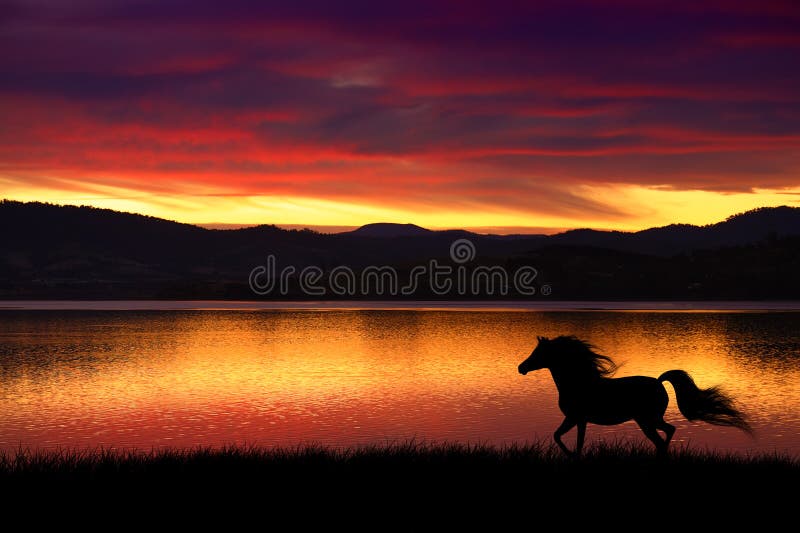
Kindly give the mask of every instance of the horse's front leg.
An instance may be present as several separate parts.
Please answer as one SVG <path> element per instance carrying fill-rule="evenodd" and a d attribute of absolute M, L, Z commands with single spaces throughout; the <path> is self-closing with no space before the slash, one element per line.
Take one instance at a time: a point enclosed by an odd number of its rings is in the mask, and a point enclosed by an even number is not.
<path fill-rule="evenodd" d="M 562 436 L 573 428 L 577 423 L 568 417 L 566 417 L 560 426 L 556 430 L 554 433 L 554 439 L 557 444 L 564 453 L 568 455 L 574 455 L 564 444 L 561 439 Z M 585 430 L 585 424 L 584 427 Z"/>

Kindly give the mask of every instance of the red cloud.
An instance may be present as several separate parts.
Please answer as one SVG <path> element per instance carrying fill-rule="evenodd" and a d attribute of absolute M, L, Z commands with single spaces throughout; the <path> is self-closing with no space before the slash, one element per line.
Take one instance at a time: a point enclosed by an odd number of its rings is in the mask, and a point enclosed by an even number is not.
<path fill-rule="evenodd" d="M 716 15 L 708 18 L 692 3 L 585 2 L 539 3 L 521 12 L 501 2 L 488 14 L 476 4 L 425 3 L 426 17 L 420 17 L 413 4 L 370 9 L 341 5 L 302 13 L 291 6 L 279 11 L 232 0 L 221 8 L 199 0 L 190 12 L 167 0 L 157 3 L 117 4 L 80 10 L 55 4 L 46 14 L 17 11 L 0 28 L 5 51 L 0 60 L 0 173 L 5 181 L 19 187 L 91 188 L 107 185 L 138 192 L 252 195 L 276 194 L 334 198 L 379 205 L 483 205 L 499 210 L 546 209 L 527 200 L 532 190 L 551 199 L 549 210 L 571 210 L 577 204 L 594 213 L 614 210 L 577 196 L 576 186 L 619 183 L 719 191 L 800 186 L 800 73 L 795 69 L 800 11 L 793 3 L 704 2 Z"/>

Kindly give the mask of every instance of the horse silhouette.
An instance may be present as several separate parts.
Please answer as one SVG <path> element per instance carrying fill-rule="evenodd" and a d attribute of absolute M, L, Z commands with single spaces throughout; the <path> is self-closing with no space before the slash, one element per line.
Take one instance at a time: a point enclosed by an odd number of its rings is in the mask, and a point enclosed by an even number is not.
<path fill-rule="evenodd" d="M 751 429 L 743 413 L 736 409 L 732 398 L 722 392 L 718 386 L 700 390 L 688 373 L 682 370 L 669 370 L 657 378 L 642 376 L 611 378 L 618 367 L 609 357 L 596 353 L 594 346 L 573 336 L 560 336 L 553 339 L 538 336 L 538 344 L 529 357 L 519 365 L 518 370 L 524 375 L 531 371 L 545 368 L 549 369 L 559 393 L 559 406 L 566 418 L 554 433 L 555 442 L 568 455 L 581 453 L 587 423 L 613 425 L 635 420 L 648 439 L 652 441 L 659 453 L 665 453 L 676 428 L 663 419 L 670 398 L 662 383 L 668 380 L 674 387 L 680 412 L 689 420 L 701 420 L 712 424 L 737 427 L 751 434 Z M 571 452 L 560 438 L 577 425 L 577 437 L 575 451 Z M 665 437 L 661 436 L 657 430 L 664 431 Z"/>

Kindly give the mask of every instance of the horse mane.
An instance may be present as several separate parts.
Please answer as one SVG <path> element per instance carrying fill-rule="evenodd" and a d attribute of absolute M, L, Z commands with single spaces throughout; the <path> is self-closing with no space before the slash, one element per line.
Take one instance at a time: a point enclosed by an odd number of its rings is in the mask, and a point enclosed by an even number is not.
<path fill-rule="evenodd" d="M 591 344 L 572 335 L 563 335 L 555 338 L 549 341 L 554 347 L 567 354 L 569 358 L 573 360 L 576 367 L 581 367 L 598 377 L 607 377 L 611 376 L 616 372 L 618 365 L 609 357 L 596 352 L 596 347 Z"/>

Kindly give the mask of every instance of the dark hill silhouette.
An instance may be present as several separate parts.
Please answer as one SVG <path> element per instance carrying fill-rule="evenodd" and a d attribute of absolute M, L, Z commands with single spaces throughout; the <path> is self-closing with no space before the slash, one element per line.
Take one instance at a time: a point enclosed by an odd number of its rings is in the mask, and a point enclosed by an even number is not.
<path fill-rule="evenodd" d="M 548 240 L 548 244 L 579 246 L 588 246 L 657 255 L 668 255 L 687 252 L 693 250 L 752 244 L 766 239 L 800 235 L 800 208 L 782 206 L 778 207 L 756 209 L 732 216 L 721 222 L 704 226 L 697 226 L 685 224 L 674 224 L 635 232 L 603 231 L 587 229 L 578 229 L 551 236 Z"/>
<path fill-rule="evenodd" d="M 403 271 L 435 259 L 448 263 L 450 243 L 464 237 L 474 244 L 478 255 L 469 265 L 532 266 L 539 270 L 539 280 L 551 283 L 557 298 L 787 298 L 800 296 L 795 273 L 800 266 L 800 209 L 787 207 L 763 208 L 743 213 L 709 226 L 673 225 L 631 233 L 582 229 L 551 235 L 481 235 L 462 230 L 433 231 L 410 224 L 370 224 L 354 231 L 329 235 L 307 230 L 287 230 L 268 225 L 231 230 L 208 229 L 152 217 L 97 208 L 6 201 L 0 203 L 0 298 L 40 297 L 252 298 L 246 279 L 252 267 L 263 264 L 270 253 L 277 257 L 278 267 L 317 265 L 325 271 L 342 264 L 358 270 L 368 265 L 389 265 Z M 419 299 L 432 295 L 416 294 Z"/>
<path fill-rule="evenodd" d="M 413 224 L 376 223 L 370 223 L 348 233 L 355 236 L 376 237 L 382 238 L 405 237 L 422 235 L 426 235 L 432 232 L 432 231 Z"/>

